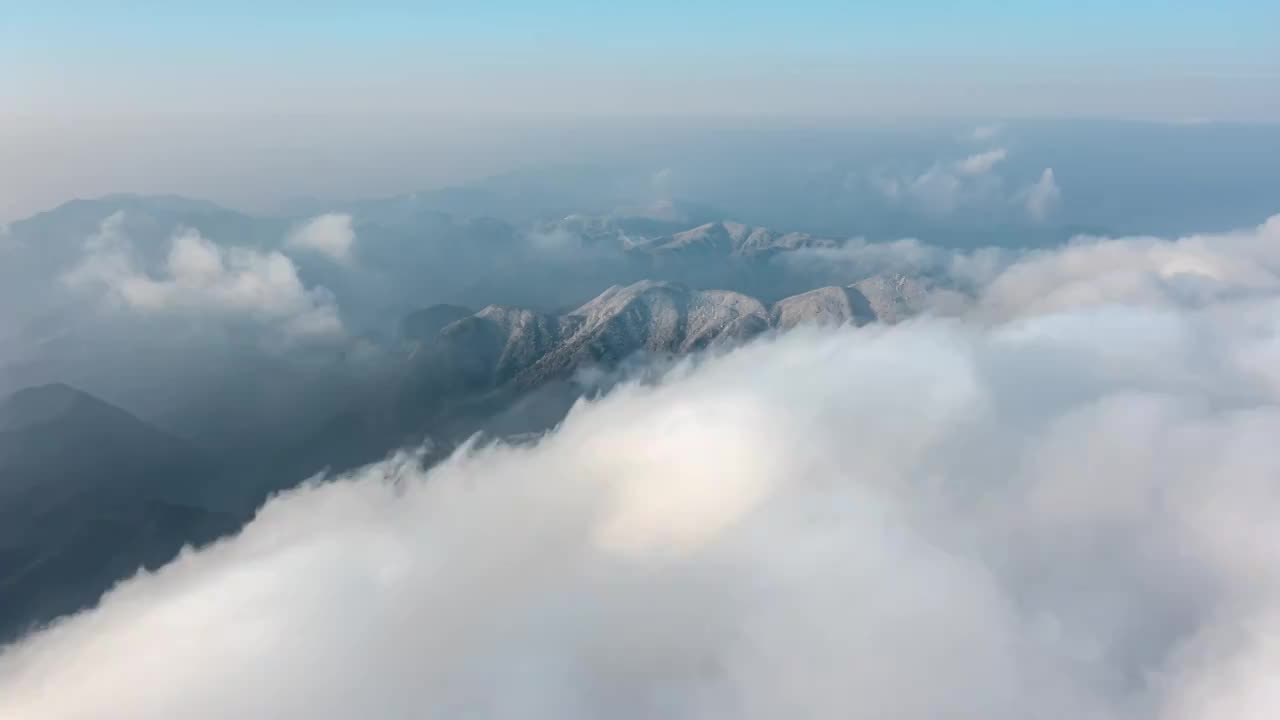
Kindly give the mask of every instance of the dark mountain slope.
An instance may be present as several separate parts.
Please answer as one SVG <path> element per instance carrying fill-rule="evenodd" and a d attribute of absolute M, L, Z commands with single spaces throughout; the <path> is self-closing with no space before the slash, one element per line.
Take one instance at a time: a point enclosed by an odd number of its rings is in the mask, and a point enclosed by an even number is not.
<path fill-rule="evenodd" d="M 0 641 L 12 639 L 25 628 L 90 605 L 114 583 L 143 567 L 154 568 L 171 559 L 184 544 L 204 543 L 239 526 L 235 518 L 205 509 L 193 501 L 202 486 L 217 480 L 216 464 L 179 440 L 94 397 L 62 384 L 25 389 L 0 402 L 0 599 Z"/>

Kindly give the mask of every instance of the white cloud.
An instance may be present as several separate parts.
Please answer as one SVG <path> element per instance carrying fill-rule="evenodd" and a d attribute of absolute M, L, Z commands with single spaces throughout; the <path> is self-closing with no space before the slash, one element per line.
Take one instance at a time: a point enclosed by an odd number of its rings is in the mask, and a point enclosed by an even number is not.
<path fill-rule="evenodd" d="M 906 187 L 912 198 L 918 202 L 928 211 L 941 214 L 953 212 L 961 203 L 962 181 L 952 172 L 939 166 L 935 166 L 913 180 Z"/>
<path fill-rule="evenodd" d="M 1043 222 L 1056 209 L 1060 202 L 1062 193 L 1056 182 L 1052 168 L 1045 168 L 1038 180 L 1023 191 L 1022 196 L 1025 208 L 1029 216 L 1037 222 Z"/>
<path fill-rule="evenodd" d="M 934 215 L 945 216 L 965 208 L 984 208 L 990 211 L 997 211 L 1015 203 L 1033 222 L 1044 222 L 1056 211 L 1063 198 L 1052 168 L 1046 168 L 1037 181 L 1014 193 L 1006 191 L 1003 178 L 996 172 L 997 166 L 1008 158 L 1008 149 L 998 147 L 946 163 L 936 163 L 919 175 L 902 175 L 874 173 L 869 178 L 872 186 L 890 203 L 908 206 Z"/>
<path fill-rule="evenodd" d="M 956 163 L 956 171 L 963 175 L 980 175 L 988 173 L 999 163 L 1007 157 L 1007 150 L 1003 148 L 997 148 L 992 150 L 972 155 Z"/>
<path fill-rule="evenodd" d="M 1168 307 L 1199 307 L 1231 297 L 1280 294 L 1280 214 L 1255 228 L 1226 233 L 1189 236 L 1172 241 L 1149 237 L 1109 238 L 1079 238 L 1063 249 L 1027 253 L 992 277 L 982 290 L 983 311 L 992 317 L 1005 318 L 1116 304 Z"/>
<path fill-rule="evenodd" d="M 1116 304 L 1166 308 L 1202 308 L 1222 300 L 1280 294 L 1280 218 L 1280 214 L 1255 227 L 1230 232 L 1194 235 L 1171 240 L 1152 237 L 1078 237 L 1064 247 L 1047 250 L 1019 251 L 997 247 L 958 252 L 910 239 L 874 244 L 856 238 L 837 247 L 803 249 L 775 258 L 775 262 L 793 265 L 809 276 L 826 276 L 832 284 L 846 284 L 872 275 L 898 273 L 935 279 L 940 287 L 964 293 L 970 302 L 957 304 L 955 293 L 948 293 L 940 310 L 949 314 L 968 313 L 985 322 L 1002 322 L 1024 317 Z"/>
<path fill-rule="evenodd" d="M 1279 454 L 1273 448 L 1280 429 L 1280 294 L 1272 283 L 1280 219 L 1253 232 L 1178 241 L 1114 240 L 1016 259 L 990 284 L 990 294 L 1021 272 L 1041 288 L 1103 274 L 1116 255 L 1140 268 L 1188 269 L 1250 292 L 1215 294 L 1195 309 L 1121 294 L 1127 304 L 1065 303 L 1011 318 L 920 319 L 890 328 L 804 329 L 674 370 L 653 386 L 629 385 L 575 409 L 561 427 L 534 447 L 470 448 L 425 474 L 403 457 L 371 466 L 340 482 L 300 490 L 271 501 L 240 536 L 120 585 L 97 607 L 28 639 L 0 655 L 0 716 L 30 719 L 304 717 L 674 718 L 1023 717 L 1178 720 L 1275 718 L 1280 602 Z M 181 263 L 193 277 L 213 276 L 208 257 L 194 252 Z"/>
<path fill-rule="evenodd" d="M 352 217 L 348 214 L 328 213 L 316 217 L 292 230 L 286 239 L 286 244 L 290 247 L 321 253 L 340 263 L 349 263 L 352 258 L 352 253 L 356 239 Z"/>
<path fill-rule="evenodd" d="M 101 287 L 127 308 L 146 313 L 179 312 L 213 312 L 248 317 L 275 324 L 291 336 L 332 336 L 342 333 L 342 326 L 333 296 L 323 288 L 305 288 L 291 259 L 279 252 L 264 252 L 242 247 L 223 248 L 204 238 L 194 229 L 180 229 L 173 235 L 168 256 L 158 276 L 140 269 L 128 238 L 122 233 L 124 214 L 119 212 L 103 220 L 97 233 L 86 241 L 84 258 L 62 278 L 73 287 Z"/>
<path fill-rule="evenodd" d="M 1008 156 L 1005 148 L 997 148 L 945 164 L 936 164 L 917 176 L 872 175 L 871 183 L 887 200 L 897 203 L 907 203 L 929 213 L 941 215 L 949 214 L 962 207 L 974 207 L 990 204 L 1002 195 L 1001 179 L 991 171 Z"/>

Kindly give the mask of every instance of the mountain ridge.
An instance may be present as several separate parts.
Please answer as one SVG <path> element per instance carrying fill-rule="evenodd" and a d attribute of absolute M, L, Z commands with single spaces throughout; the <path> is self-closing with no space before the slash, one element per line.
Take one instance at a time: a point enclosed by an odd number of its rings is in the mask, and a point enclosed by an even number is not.
<path fill-rule="evenodd" d="M 728 290 L 697 290 L 672 281 L 644 280 L 627 285 L 614 285 L 582 305 L 562 315 L 525 308 L 491 305 L 442 327 L 434 337 L 422 340 L 414 353 L 421 366 L 410 374 L 431 374 L 438 369 L 441 357 L 451 358 L 447 364 L 472 367 L 462 386 L 497 388 L 509 382 L 528 389 L 552 378 L 562 378 L 583 365 L 613 365 L 638 352 L 677 355 L 749 339 L 770 331 L 784 331 L 803 324 L 864 324 L 872 322 L 896 322 L 926 309 L 931 288 L 925 283 L 902 275 L 874 276 L 846 286 L 826 286 L 788 297 L 768 305 L 748 295 Z"/>
<path fill-rule="evenodd" d="M 22 389 L 0 401 L 0 596 L 0 644 L 12 638 L 25 628 L 91 605 L 111 584 L 143 567 L 159 567 L 185 545 L 205 543 L 238 527 L 238 519 L 203 507 L 198 500 L 200 485 L 216 480 L 217 464 L 187 444 L 110 403 L 65 384 L 56 383 Z"/>

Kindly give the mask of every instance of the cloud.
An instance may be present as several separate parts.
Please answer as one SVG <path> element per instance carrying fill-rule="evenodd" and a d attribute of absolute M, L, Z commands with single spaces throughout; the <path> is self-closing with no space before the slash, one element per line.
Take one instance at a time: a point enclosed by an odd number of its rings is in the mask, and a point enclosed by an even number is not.
<path fill-rule="evenodd" d="M 980 175 L 988 173 L 999 163 L 1007 157 L 1007 151 L 1003 148 L 997 148 L 992 150 L 972 155 L 958 162 L 955 167 L 956 171 L 963 175 Z"/>
<path fill-rule="evenodd" d="M 661 198 L 666 198 L 670 197 L 671 191 L 671 186 L 674 172 L 671 168 L 667 167 L 654 172 L 651 177 L 651 184 L 656 194 Z"/>
<path fill-rule="evenodd" d="M 1038 222 L 1042 222 L 1060 205 L 1062 193 L 1056 182 L 1052 168 L 1045 168 L 1038 181 L 1027 187 L 1021 194 L 1026 211 L 1030 218 Z"/>
<path fill-rule="evenodd" d="M 1265 296 L 1280 293 L 1280 214 L 1254 228 L 1225 233 L 1195 235 L 1173 240 L 1148 237 L 1106 238 L 1079 237 L 1065 248 L 1006 256 L 1007 266 L 985 280 L 981 293 L 982 310 L 990 317 L 1005 318 L 1119 304 L 1196 309 L 1228 298 Z"/>
<path fill-rule="evenodd" d="M 924 212 L 940 215 L 948 214 L 954 211 L 963 204 L 964 180 L 949 169 L 940 165 L 936 165 L 917 176 L 906 176 L 876 175 L 872 177 L 871 182 L 884 198 L 894 204 L 908 205 Z"/>
<path fill-rule="evenodd" d="M 620 386 L 598 401 L 578 404 L 559 428 L 532 446 L 469 447 L 426 473 L 405 455 L 277 498 L 237 537 L 121 584 L 95 608 L 35 635 L 0 655 L 0 716 L 29 718 L 422 717 L 618 718 L 941 717 L 1197 720 L 1276 717 L 1280 594 L 1279 476 L 1280 390 L 1280 293 L 1274 284 L 1280 218 L 1251 231 L 1170 241 L 1136 238 L 1082 242 L 1065 250 L 1009 258 L 979 290 L 988 301 L 1009 292 L 1089 284 L 1107 288 L 1112 267 L 1215 278 L 1225 288 L 1191 305 L 1141 293 L 1101 293 L 1106 302 L 1063 302 L 999 316 L 918 319 L 892 327 L 808 329 L 675 366 L 656 382 Z M 213 277 L 215 262 L 195 253 L 181 263 L 192 276 Z"/>
<path fill-rule="evenodd" d="M 242 247 L 220 247 L 189 228 L 178 229 L 171 238 L 168 255 L 157 275 L 140 269 L 129 239 L 122 233 L 124 214 L 119 211 L 103 220 L 97 233 L 86 241 L 82 260 L 62 277 L 72 287 L 105 289 L 111 298 L 128 308 L 145 313 L 204 312 L 251 318 L 276 325 L 291 337 L 326 337 L 342 334 L 342 325 L 333 296 L 323 288 L 305 288 L 292 261 L 279 251 L 264 252 Z"/>
<path fill-rule="evenodd" d="M 979 142 L 986 142 L 991 140 L 1000 135 L 1004 129 L 1002 124 L 994 123 L 975 127 L 970 133 L 970 139 Z"/>
<path fill-rule="evenodd" d="M 904 205 L 933 215 L 946 216 L 966 208 L 1000 212 L 1014 205 L 1031 220 L 1038 223 L 1046 221 L 1058 208 L 1063 198 L 1052 168 L 1045 168 L 1038 180 L 1013 193 L 1006 191 L 1003 178 L 996 172 L 997 166 L 1008 158 L 1008 150 L 1002 146 L 949 162 L 938 162 L 917 176 L 880 172 L 870 175 L 870 185 L 892 204 Z"/>
<path fill-rule="evenodd" d="M 992 173 L 995 167 L 1007 157 L 1007 149 L 995 148 L 948 164 L 938 163 L 916 176 L 873 175 L 872 183 L 886 199 L 896 203 L 906 203 L 926 212 L 939 215 L 949 214 L 963 207 L 977 207 L 990 204 L 1001 195 L 1001 179 Z"/>
<path fill-rule="evenodd" d="M 939 292 L 934 312 L 951 315 L 962 314 L 984 322 L 1005 322 L 1031 316 L 1115 305 L 1130 305 L 1178 309 L 1200 309 L 1225 300 L 1280 294 L 1280 218 L 1280 214 L 1253 228 L 1168 239 L 1138 236 L 1117 238 L 1078 236 L 1064 247 L 1042 250 L 1018 250 L 991 247 L 960 252 L 910 239 L 877 243 L 854 239 L 834 247 L 806 248 L 775 257 L 774 261 L 821 282 L 842 286 L 874 275 L 899 274 L 933 280 Z"/>
<path fill-rule="evenodd" d="M 320 215 L 293 229 L 286 238 L 286 245 L 290 247 L 320 253 L 340 263 L 349 263 L 352 258 L 352 253 L 356 239 L 351 214 L 329 213 Z"/>
<path fill-rule="evenodd" d="M 845 285 L 876 275 L 903 275 L 938 280 L 940 286 L 975 296 L 1023 255 L 1003 248 L 982 248 L 970 251 L 960 251 L 929 244 L 910 238 L 887 242 L 869 242 L 861 238 L 854 238 L 835 246 L 804 248 L 775 256 L 772 261 L 782 265 L 806 278 L 814 278 L 817 282 L 835 285 Z"/>

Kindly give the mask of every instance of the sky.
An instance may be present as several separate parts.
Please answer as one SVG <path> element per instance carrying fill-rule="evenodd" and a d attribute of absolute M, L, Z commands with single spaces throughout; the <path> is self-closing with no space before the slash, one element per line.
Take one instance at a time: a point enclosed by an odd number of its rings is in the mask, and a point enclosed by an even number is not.
<path fill-rule="evenodd" d="M 116 2 L 4 0 L 0 7 L 0 101 L 16 115 L 200 112 L 381 112 L 608 114 L 770 113 L 896 117 L 921 115 L 1122 115 L 1176 119 L 1190 116 L 1252 121 L 1280 119 L 1280 54 L 1270 36 L 1280 17 L 1275 4 L 1236 0 L 1217 3 L 1167 2 L 910 2 L 650 2 L 625 5 L 565 1 L 543 2 Z"/>
<path fill-rule="evenodd" d="M 698 0 L 617 4 L 578 2 L 270 2 L 172 2 L 60 0 L 0 0 L 0 223 L 11 222 L 67 200 L 121 191 L 194 194 L 245 209 L 271 212 L 293 195 L 347 198 L 387 195 L 466 182 L 536 164 L 594 159 L 627 147 L 640 127 L 727 129 L 755 124 L 836 128 L 942 123 L 973 126 L 1021 120 L 1098 119 L 1176 124 L 1280 122 L 1280 51 L 1270 34 L 1280 23 L 1278 4 L 1238 0 L 1219 2 L 941 2 L 730 2 Z"/>

